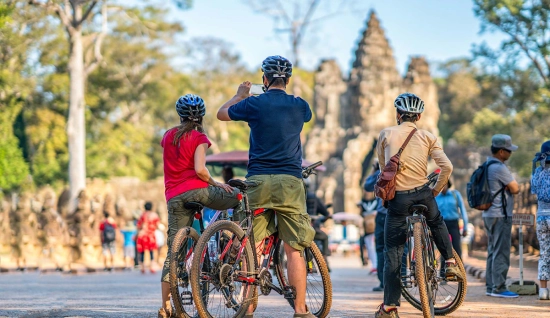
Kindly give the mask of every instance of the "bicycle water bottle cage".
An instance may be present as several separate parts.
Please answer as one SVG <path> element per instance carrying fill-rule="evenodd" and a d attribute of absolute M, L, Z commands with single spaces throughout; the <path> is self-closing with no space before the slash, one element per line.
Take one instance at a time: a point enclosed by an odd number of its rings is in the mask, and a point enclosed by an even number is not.
<path fill-rule="evenodd" d="M 197 202 L 186 202 L 184 205 L 185 208 L 194 211 L 198 211 L 202 210 L 204 206 L 201 203 Z"/>
<path fill-rule="evenodd" d="M 228 181 L 227 184 L 233 187 L 235 187 L 242 191 L 246 191 L 249 187 L 250 188 L 254 187 L 258 185 L 256 182 L 250 181 L 245 181 L 236 179 L 232 179 Z"/>

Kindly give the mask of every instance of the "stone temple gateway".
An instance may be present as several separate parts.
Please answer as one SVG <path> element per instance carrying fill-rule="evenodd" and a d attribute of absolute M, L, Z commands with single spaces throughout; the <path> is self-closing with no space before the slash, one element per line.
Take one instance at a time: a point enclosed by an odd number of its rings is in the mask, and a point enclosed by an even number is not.
<path fill-rule="evenodd" d="M 437 88 L 429 74 L 429 66 L 424 57 L 411 57 L 405 77 L 399 75 L 393 53 L 375 12 L 371 11 L 365 30 L 355 52 L 355 60 L 347 80 L 343 78 L 339 67 L 334 60 L 326 60 L 321 63 L 315 75 L 314 100 L 313 106 L 316 119 L 305 146 L 305 157 L 318 159 L 323 161 L 327 169 L 319 183 L 318 194 L 324 194 L 324 201 L 333 203 L 335 212 L 343 211 L 357 212 L 356 203 L 361 200 L 364 174 L 370 172 L 370 165 L 375 158 L 375 146 L 380 131 L 384 128 L 396 124 L 393 101 L 402 92 L 413 92 L 423 99 L 426 105 L 425 110 L 418 126 L 439 136 L 437 125 L 440 112 L 438 104 Z"/>

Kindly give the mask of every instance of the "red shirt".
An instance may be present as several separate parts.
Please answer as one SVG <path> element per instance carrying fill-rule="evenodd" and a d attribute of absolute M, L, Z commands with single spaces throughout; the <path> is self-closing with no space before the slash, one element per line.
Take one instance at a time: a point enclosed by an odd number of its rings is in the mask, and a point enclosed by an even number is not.
<path fill-rule="evenodd" d="M 164 148 L 163 153 L 164 170 L 165 194 L 167 203 L 172 198 L 187 191 L 197 189 L 208 187 L 208 183 L 200 179 L 195 172 L 194 161 L 194 156 L 196 148 L 202 144 L 207 144 L 209 148 L 211 144 L 206 135 L 195 130 L 192 131 L 188 134 L 181 137 L 178 144 L 174 146 L 172 143 L 177 129 L 172 129 L 166 132 L 161 142 L 161 146 Z"/>

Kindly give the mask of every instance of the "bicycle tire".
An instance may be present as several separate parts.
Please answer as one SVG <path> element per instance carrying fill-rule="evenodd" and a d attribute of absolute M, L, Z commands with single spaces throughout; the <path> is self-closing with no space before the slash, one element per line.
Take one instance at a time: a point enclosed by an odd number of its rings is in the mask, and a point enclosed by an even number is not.
<path fill-rule="evenodd" d="M 192 303 L 187 311 L 185 308 L 185 303 L 182 299 L 179 288 L 182 284 L 189 286 L 189 274 L 187 270 L 188 258 L 187 250 L 189 247 L 188 240 L 192 239 L 193 241 L 190 247 L 194 248 L 199 238 L 199 236 L 196 230 L 190 227 L 184 227 L 177 232 L 172 243 L 169 264 L 169 277 L 172 302 L 178 317 L 189 318 L 196 317 L 196 311 Z M 188 314 L 191 308 L 193 311 L 193 315 Z M 187 277 L 187 282 L 181 282 L 186 279 Z"/>
<path fill-rule="evenodd" d="M 414 245 L 415 261 L 416 261 L 415 268 L 415 278 L 419 289 L 421 308 L 424 318 L 433 318 L 434 311 L 431 294 L 428 287 L 429 282 L 426 275 L 427 265 L 427 253 L 425 244 L 423 227 L 421 221 L 413 224 Z"/>
<path fill-rule="evenodd" d="M 306 304 L 313 315 L 322 318 L 327 317 L 330 311 L 332 303 L 332 285 L 328 268 L 319 249 L 315 244 L 311 244 L 311 246 L 305 249 L 303 253 L 310 253 L 311 257 L 311 271 L 307 269 L 308 264 L 306 264 L 307 276 L 308 274 L 306 289 Z M 285 273 L 286 265 L 286 256 L 284 250 L 284 244 L 280 242 L 274 261 L 276 275 L 280 286 L 286 286 L 290 284 Z M 322 289 L 323 293 L 320 307 L 313 302 L 318 298 L 312 295 L 313 294 L 312 289 L 321 290 L 318 288 L 313 288 L 319 283 L 310 283 L 310 279 L 315 274 L 319 275 L 321 279 Z M 291 307 L 294 308 L 294 299 L 287 299 Z M 317 274 L 313 272 L 317 270 Z"/>
<path fill-rule="evenodd" d="M 465 299 L 467 292 L 467 281 L 457 282 L 457 285 L 455 295 L 450 303 L 444 306 L 437 306 L 437 300 L 434 306 L 434 311 L 436 316 L 444 316 L 449 314 L 457 310 L 461 306 Z M 420 300 L 411 293 L 410 289 L 402 286 L 402 296 L 415 308 L 422 311 Z M 465 270 L 463 264 L 455 250 L 453 248 L 453 255 L 461 271 L 465 274 Z M 448 288 L 443 287 L 439 286 L 447 292 Z"/>
<path fill-rule="evenodd" d="M 208 256 L 208 244 L 211 237 L 215 237 L 217 233 L 222 233 L 228 237 L 234 237 L 241 242 L 245 236 L 244 231 L 236 224 L 230 221 L 223 220 L 212 223 L 202 234 L 197 243 L 193 260 L 191 270 L 191 285 L 193 293 L 193 300 L 200 318 L 213 318 L 242 317 L 246 312 L 250 304 L 254 302 L 253 298 L 258 296 L 253 293 L 254 285 L 243 283 L 243 290 L 239 293 L 243 300 L 237 304 L 231 287 L 220 287 L 216 285 L 216 280 L 220 280 L 220 272 L 221 266 L 217 267 L 209 261 L 202 263 Z M 230 293 L 230 299 L 225 295 L 216 296 L 208 295 L 207 302 L 214 302 L 218 299 L 227 303 L 222 306 L 231 310 L 231 314 L 227 313 L 223 314 L 216 312 L 211 308 L 209 312 L 208 303 L 204 302 L 205 298 L 202 290 L 210 290 L 210 284 L 214 285 L 211 291 L 217 290 L 223 293 Z M 252 254 L 252 249 L 249 241 L 247 240 L 244 250 L 239 261 L 235 262 L 241 266 L 248 272 L 255 271 L 255 264 Z M 230 301 L 234 303 L 233 308 L 227 308 L 226 305 Z M 206 283 L 202 281 L 203 277 L 207 277 L 211 281 Z M 218 245 L 220 251 L 223 247 L 223 244 Z M 228 264 L 224 258 L 224 264 Z"/>

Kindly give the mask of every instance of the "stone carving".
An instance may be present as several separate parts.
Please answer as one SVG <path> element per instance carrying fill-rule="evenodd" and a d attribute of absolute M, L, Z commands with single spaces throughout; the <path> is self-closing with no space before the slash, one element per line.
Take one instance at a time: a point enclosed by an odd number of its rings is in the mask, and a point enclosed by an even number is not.
<path fill-rule="evenodd" d="M 18 269 L 25 269 L 27 266 L 36 264 L 36 257 L 38 254 L 38 249 L 36 237 L 37 227 L 37 219 L 36 215 L 32 209 L 31 196 L 27 193 L 23 193 L 17 200 L 16 208 L 10 216 L 12 234 L 11 238 L 12 254 L 15 258 Z"/>
<path fill-rule="evenodd" d="M 347 80 L 342 79 L 341 71 L 334 61 L 326 60 L 321 63 L 315 76 L 314 101 L 313 105 L 316 116 L 315 124 L 308 138 L 305 148 L 306 158 L 324 160 L 327 169 L 319 186 L 320 192 L 324 193 L 326 202 L 333 202 L 334 211 L 356 211 L 355 205 L 362 198 L 361 184 L 364 179 L 365 167 L 370 167 L 369 163 L 363 164 L 363 160 L 375 157 L 375 144 L 380 131 L 384 128 L 396 124 L 393 102 L 396 96 L 404 92 L 412 92 L 417 94 L 426 102 L 426 109 L 418 126 L 438 135 L 437 123 L 439 116 L 439 109 L 437 101 L 437 91 L 429 73 L 429 65 L 423 57 L 412 57 L 404 78 L 399 75 L 393 53 L 376 13 L 372 11 L 355 52 L 355 60 Z"/>
<path fill-rule="evenodd" d="M 56 269 L 61 270 L 66 263 L 67 257 L 68 231 L 65 223 L 61 216 L 57 211 L 56 206 L 56 199 L 55 192 L 51 189 L 48 188 L 43 191 L 43 203 L 41 211 L 38 217 L 38 240 L 40 243 L 44 258 L 52 262 Z"/>
<path fill-rule="evenodd" d="M 99 239 L 98 229 L 94 227 L 95 216 L 92 213 L 91 202 L 86 190 L 82 190 L 79 195 L 77 207 L 74 213 L 68 217 L 70 239 L 70 243 L 72 258 L 72 262 L 82 262 L 85 264 L 89 264 L 97 262 L 99 255 L 100 237 Z"/>

